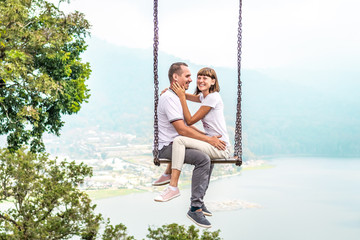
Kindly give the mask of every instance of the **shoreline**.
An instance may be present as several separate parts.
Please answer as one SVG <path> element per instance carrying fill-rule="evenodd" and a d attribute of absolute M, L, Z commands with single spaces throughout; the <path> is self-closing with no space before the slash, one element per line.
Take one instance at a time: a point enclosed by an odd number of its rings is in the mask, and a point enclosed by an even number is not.
<path fill-rule="evenodd" d="M 131 194 L 143 193 L 148 192 L 158 192 L 162 190 L 164 186 L 160 186 L 156 187 L 151 185 L 150 188 L 139 188 L 139 187 L 119 189 L 117 188 L 99 189 L 89 190 L 83 189 L 83 191 L 88 194 L 90 199 L 93 201 L 101 200 L 119 196 L 123 196 Z M 218 176 L 211 177 L 211 181 L 215 181 L 240 175 L 243 171 L 258 170 L 262 170 L 269 169 L 275 167 L 275 166 L 269 164 L 262 160 L 251 160 L 244 163 L 241 167 L 241 171 L 229 174 Z M 184 180 L 179 183 L 179 187 L 184 188 L 188 188 L 191 184 L 191 180 Z M 5 206 L 11 204 L 11 201 L 4 201 L 0 203 L 0 206 Z"/>
<path fill-rule="evenodd" d="M 88 190 L 84 190 L 89 196 L 93 201 L 105 199 L 119 196 L 123 196 L 131 194 L 143 193 L 148 192 L 158 192 L 162 190 L 166 185 L 162 186 L 153 186 L 149 189 L 144 188 L 144 189 L 137 188 L 127 189 L 110 189 Z M 263 170 L 269 169 L 275 167 L 275 166 L 268 164 L 261 160 L 253 160 L 245 165 L 241 166 L 241 171 L 230 174 L 219 176 L 212 177 L 210 181 L 215 181 L 236 176 L 241 175 L 242 171 Z M 191 184 L 191 180 L 184 180 L 179 183 L 179 188 L 188 188 Z"/>

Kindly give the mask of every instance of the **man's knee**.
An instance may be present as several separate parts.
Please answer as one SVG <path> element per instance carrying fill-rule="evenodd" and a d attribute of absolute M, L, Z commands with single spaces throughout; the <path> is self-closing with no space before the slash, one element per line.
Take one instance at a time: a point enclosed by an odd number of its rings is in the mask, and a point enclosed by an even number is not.
<path fill-rule="evenodd" d="M 211 160 L 209 156 L 206 154 L 202 152 L 201 151 L 199 155 L 198 153 L 197 161 L 195 161 L 198 163 L 194 165 L 205 166 L 210 169 L 211 164 Z"/>
<path fill-rule="evenodd" d="M 167 146 L 164 146 L 159 152 L 159 156 L 160 158 L 164 158 L 171 159 L 172 157 L 172 144 L 171 144 Z"/>
<path fill-rule="evenodd" d="M 209 163 L 207 164 L 211 165 L 211 160 L 209 156 L 207 154 L 203 153 L 200 155 L 202 155 L 202 159 L 203 161 Z"/>

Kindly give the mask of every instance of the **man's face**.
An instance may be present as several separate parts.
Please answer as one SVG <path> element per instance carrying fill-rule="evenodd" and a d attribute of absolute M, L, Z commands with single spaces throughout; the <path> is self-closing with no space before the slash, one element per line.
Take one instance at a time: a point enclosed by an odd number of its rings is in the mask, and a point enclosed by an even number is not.
<path fill-rule="evenodd" d="M 189 87 L 189 84 L 192 82 L 191 75 L 190 71 L 188 67 L 182 65 L 181 67 L 182 69 L 182 74 L 180 75 L 175 74 L 175 79 L 179 84 L 180 86 L 184 86 L 184 87 L 186 91 Z"/>

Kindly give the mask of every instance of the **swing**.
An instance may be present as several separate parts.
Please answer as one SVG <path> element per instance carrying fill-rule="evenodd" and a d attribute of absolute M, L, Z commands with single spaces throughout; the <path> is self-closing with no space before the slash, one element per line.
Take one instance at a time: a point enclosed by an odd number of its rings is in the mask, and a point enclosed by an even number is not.
<path fill-rule="evenodd" d="M 241 66 L 242 28 L 241 30 L 242 25 L 241 21 L 242 19 L 241 14 L 242 0 L 239 0 L 239 13 L 237 50 L 237 64 L 238 80 L 237 103 L 237 107 L 235 128 L 235 132 L 234 157 L 226 159 L 212 159 L 210 163 L 219 164 L 234 164 L 234 163 L 238 166 L 242 166 L 242 135 L 241 112 L 241 81 L 240 77 L 241 73 Z M 154 0 L 154 34 L 153 53 L 154 59 L 153 63 L 154 75 L 154 151 L 153 149 L 154 164 L 159 167 L 161 163 L 171 163 L 170 159 L 159 158 L 158 141 L 158 121 L 157 110 L 159 97 L 158 94 L 159 89 L 158 72 L 158 47 L 159 43 L 158 26 L 158 0 Z"/>

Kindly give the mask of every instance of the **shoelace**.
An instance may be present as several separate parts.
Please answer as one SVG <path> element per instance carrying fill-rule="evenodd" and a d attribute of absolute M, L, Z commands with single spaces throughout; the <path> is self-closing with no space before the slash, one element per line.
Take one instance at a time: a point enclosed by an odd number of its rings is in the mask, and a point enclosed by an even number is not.
<path fill-rule="evenodd" d="M 170 190 L 169 188 L 164 189 L 166 190 L 162 190 L 164 191 L 159 195 L 164 196 L 169 192 L 167 191 L 171 191 Z"/>

